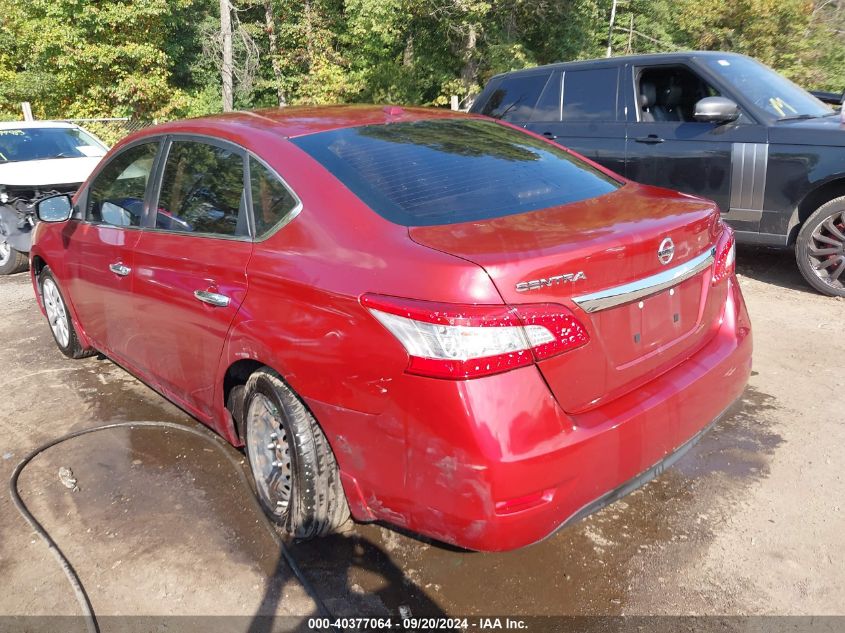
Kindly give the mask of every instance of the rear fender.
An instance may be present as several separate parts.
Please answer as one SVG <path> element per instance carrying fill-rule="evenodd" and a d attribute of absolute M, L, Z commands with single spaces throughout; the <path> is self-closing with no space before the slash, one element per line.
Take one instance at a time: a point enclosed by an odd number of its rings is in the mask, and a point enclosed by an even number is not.
<path fill-rule="evenodd" d="M 245 318 L 233 324 L 224 345 L 215 383 L 213 428 L 235 446 L 243 445 L 234 420 L 225 405 L 225 379 L 230 368 L 236 363 L 247 360 L 269 367 L 276 371 L 300 398 L 318 422 L 328 441 L 338 463 L 343 487 L 353 515 L 358 521 L 370 521 L 388 516 L 384 513 L 373 514 L 372 507 L 387 508 L 404 491 L 405 473 L 405 428 L 399 416 L 366 413 L 325 403 L 308 396 L 303 380 L 288 365 L 264 338 L 273 327 Z M 400 525 L 407 523 L 394 514 L 388 515 Z"/>
<path fill-rule="evenodd" d="M 212 425 L 216 431 L 222 435 L 234 446 L 243 446 L 243 442 L 237 430 L 235 422 L 230 412 L 226 407 L 224 389 L 225 378 L 230 367 L 239 361 L 251 360 L 267 366 L 275 370 L 288 382 L 288 377 L 280 366 L 275 363 L 275 359 L 270 349 L 256 338 L 250 335 L 249 329 L 243 321 L 237 320 L 231 326 L 224 344 L 217 371 L 215 380 L 213 416 Z"/>

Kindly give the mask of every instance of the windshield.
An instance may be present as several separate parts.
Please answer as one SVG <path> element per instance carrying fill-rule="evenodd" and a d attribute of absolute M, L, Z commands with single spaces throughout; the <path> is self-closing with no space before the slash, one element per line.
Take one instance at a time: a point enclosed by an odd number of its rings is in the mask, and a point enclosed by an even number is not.
<path fill-rule="evenodd" d="M 757 106 L 777 119 L 814 118 L 826 116 L 835 113 L 832 109 L 795 84 L 768 67 L 752 59 L 738 56 L 727 56 L 723 58 L 713 57 L 703 57 L 700 61 L 723 78 Z"/>
<path fill-rule="evenodd" d="M 62 158 L 101 157 L 106 153 L 106 149 L 90 135 L 78 128 L 21 128 L 19 129 L 0 129 L 0 163 Z"/>
<path fill-rule="evenodd" d="M 609 193 L 620 186 L 616 181 L 554 145 L 497 123 L 468 119 L 445 119 L 349 128 L 303 136 L 291 140 L 318 161 L 370 207 L 388 220 L 407 226 L 437 225 L 488 219 L 566 204 Z"/>

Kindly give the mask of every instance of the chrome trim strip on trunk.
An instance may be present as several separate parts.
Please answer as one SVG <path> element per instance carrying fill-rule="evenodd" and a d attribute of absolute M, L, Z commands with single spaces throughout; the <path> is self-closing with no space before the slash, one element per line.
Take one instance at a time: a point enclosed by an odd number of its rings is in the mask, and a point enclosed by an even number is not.
<path fill-rule="evenodd" d="M 588 313 L 596 312 L 634 301 L 652 295 L 676 285 L 696 275 L 713 264 L 715 257 L 716 248 L 711 248 L 700 255 L 676 267 L 630 283 L 579 296 L 573 297 L 573 301 Z"/>

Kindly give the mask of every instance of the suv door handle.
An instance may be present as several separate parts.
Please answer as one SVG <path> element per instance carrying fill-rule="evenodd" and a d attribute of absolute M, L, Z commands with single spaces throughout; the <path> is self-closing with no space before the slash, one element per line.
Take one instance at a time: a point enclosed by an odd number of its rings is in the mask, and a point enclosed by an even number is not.
<path fill-rule="evenodd" d="M 109 264 L 109 269 L 115 274 L 119 276 L 124 277 L 130 275 L 131 269 L 120 262 Z"/>
<path fill-rule="evenodd" d="M 230 304 L 230 299 L 228 296 L 204 290 L 196 290 L 194 293 L 195 298 L 202 302 L 215 307 L 226 307 Z"/>
<path fill-rule="evenodd" d="M 654 134 L 647 135 L 649 136 L 635 138 L 634 140 L 639 143 L 654 144 L 663 143 L 664 139 Z"/>

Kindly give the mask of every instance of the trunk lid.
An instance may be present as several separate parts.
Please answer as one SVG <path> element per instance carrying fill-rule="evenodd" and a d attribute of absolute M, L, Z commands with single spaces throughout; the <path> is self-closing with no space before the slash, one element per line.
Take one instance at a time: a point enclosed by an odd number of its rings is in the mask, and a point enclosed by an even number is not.
<path fill-rule="evenodd" d="M 586 346 L 540 362 L 538 366 L 563 409 L 571 414 L 585 411 L 629 392 L 675 366 L 706 343 L 716 331 L 725 297 L 724 285 L 712 287 L 708 256 L 716 244 L 720 230 L 718 208 L 711 202 L 665 190 L 630 183 L 611 194 L 560 207 L 469 223 L 409 228 L 410 237 L 419 244 L 464 258 L 484 268 L 507 304 L 556 303 L 568 306 L 588 329 L 591 340 Z M 662 289 L 636 298 L 610 307 L 575 301 L 587 295 L 617 289 L 629 291 L 646 281 L 650 287 L 663 278 Z M 668 237 L 675 244 L 672 260 L 662 264 L 657 254 Z M 673 271 L 691 268 L 683 280 L 672 279 Z"/>

